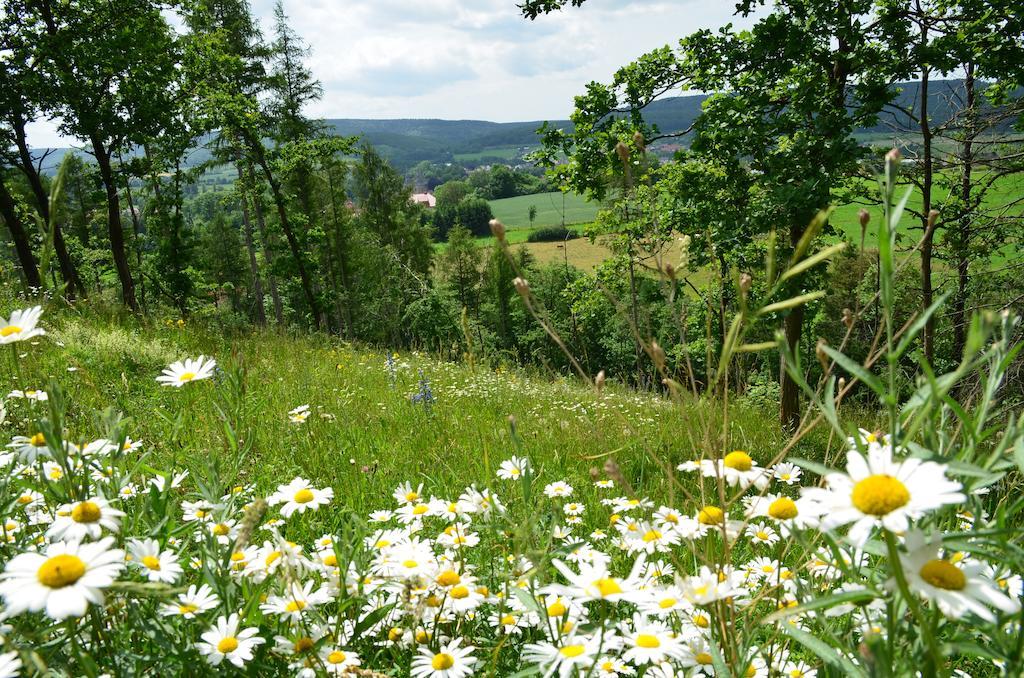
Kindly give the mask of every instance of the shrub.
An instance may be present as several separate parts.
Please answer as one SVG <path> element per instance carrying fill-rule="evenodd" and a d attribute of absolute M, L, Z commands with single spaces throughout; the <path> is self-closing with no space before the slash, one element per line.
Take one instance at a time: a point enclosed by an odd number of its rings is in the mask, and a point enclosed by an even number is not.
<path fill-rule="evenodd" d="M 579 237 L 578 231 L 564 226 L 550 226 L 540 228 L 530 233 L 527 239 L 530 243 L 561 241 L 575 239 Z"/>

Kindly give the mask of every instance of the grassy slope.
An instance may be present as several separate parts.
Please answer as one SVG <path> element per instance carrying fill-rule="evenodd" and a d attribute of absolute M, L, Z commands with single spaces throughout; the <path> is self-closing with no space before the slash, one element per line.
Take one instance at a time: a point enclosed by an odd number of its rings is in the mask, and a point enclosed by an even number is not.
<path fill-rule="evenodd" d="M 390 492 L 402 481 L 423 482 L 425 492 L 448 496 L 471 483 L 496 486 L 494 472 L 500 462 L 519 450 L 541 468 L 543 483 L 564 477 L 580 491 L 578 498 L 591 501 L 595 496 L 587 471 L 613 452 L 638 491 L 666 502 L 674 498 L 658 462 L 673 464 L 692 457 L 697 446 L 695 420 L 718 415 L 703 402 L 680 407 L 658 398 L 611 387 L 600 397 L 571 380 L 530 377 L 522 372 L 496 371 L 434 361 L 422 355 L 401 356 L 395 386 L 391 388 L 381 353 L 354 350 L 324 337 L 296 337 L 267 333 L 230 340 L 192 328 L 126 326 L 110 320 L 57 319 L 51 312 L 43 317 L 51 335 L 27 350 L 21 366 L 25 386 L 44 387 L 44 375 L 54 376 L 66 387 L 71 407 L 68 426 L 75 441 L 97 436 L 95 411 L 111 406 L 130 417 L 129 436 L 142 439 L 157 469 L 186 468 L 199 472 L 209 455 L 223 455 L 224 446 L 214 408 L 219 387 L 214 381 L 197 382 L 180 389 L 158 386 L 154 378 L 169 361 L 203 353 L 215 356 L 223 365 L 240 364 L 247 368 L 245 408 L 239 435 L 253 447 L 238 482 L 255 482 L 262 493 L 299 474 L 333 486 L 342 506 L 362 512 L 391 505 Z M 730 448 L 743 448 L 764 461 L 778 449 L 782 439 L 772 415 L 737 407 L 732 410 Z M 422 370 L 437 399 L 431 414 L 410 402 Z M 12 435 L 29 429 L 25 401 L 10 401 L 7 428 Z M 311 405 L 314 413 L 304 425 L 289 424 L 286 413 L 302 403 Z M 800 454 L 816 456 L 821 441 L 806 443 Z M 508 416 L 515 416 L 520 442 L 510 436 Z M 692 509 L 675 496 L 676 506 Z M 182 416 L 177 435 L 173 421 Z"/>
<path fill-rule="evenodd" d="M 491 208 L 496 218 L 500 220 L 510 229 L 528 228 L 530 224 L 528 213 L 530 205 L 537 206 L 537 216 L 533 225 L 537 227 L 560 225 L 562 221 L 563 193 L 551 192 L 490 201 Z M 597 213 L 598 207 L 596 203 L 589 202 L 579 195 L 569 192 L 565 196 L 565 224 L 576 224 L 592 221 Z"/>

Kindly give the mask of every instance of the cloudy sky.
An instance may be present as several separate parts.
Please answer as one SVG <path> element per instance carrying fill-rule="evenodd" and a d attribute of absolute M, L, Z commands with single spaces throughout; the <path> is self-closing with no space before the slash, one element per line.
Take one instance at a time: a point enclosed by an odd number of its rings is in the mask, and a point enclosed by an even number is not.
<path fill-rule="evenodd" d="M 292 25 L 311 46 L 310 66 L 324 86 L 324 98 L 308 111 L 314 117 L 484 119 L 498 121 L 565 119 L 572 108 L 572 99 L 591 80 L 605 81 L 620 66 L 651 49 L 671 43 L 699 28 L 750 23 L 732 16 L 733 0 L 590 0 L 582 7 L 529 21 L 521 17 L 514 0 L 284 0 Z M 33 145 L 62 145 L 52 123 L 38 123 L 33 130 Z M 268 35 L 272 25 L 273 0 L 250 0 Z"/>

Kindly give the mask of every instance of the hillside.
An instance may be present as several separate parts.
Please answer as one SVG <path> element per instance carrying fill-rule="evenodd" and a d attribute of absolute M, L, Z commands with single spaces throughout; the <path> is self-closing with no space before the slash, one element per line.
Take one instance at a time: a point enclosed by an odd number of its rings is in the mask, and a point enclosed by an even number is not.
<path fill-rule="evenodd" d="M 399 169 L 405 170 L 422 161 L 441 163 L 458 160 L 472 164 L 486 164 L 490 162 L 514 162 L 538 144 L 536 132 L 544 121 L 507 122 L 503 123 L 475 120 L 407 119 L 358 119 L 332 118 L 323 122 L 338 135 L 357 136 L 376 147 Z M 706 94 L 662 98 L 654 102 L 644 111 L 645 119 L 664 133 L 686 130 L 699 114 Z M 954 91 L 963 84 L 961 80 L 932 81 L 929 93 L 929 104 L 933 121 L 938 124 L 948 121 L 955 104 Z M 914 125 L 907 115 L 887 113 L 874 125 L 857 130 L 864 141 L 877 141 L 878 137 L 892 134 L 893 130 L 911 129 Z M 894 103 L 898 108 L 914 107 L 919 95 L 919 84 L 910 83 L 903 86 Z M 66 149 L 40 149 L 53 151 L 44 166 L 45 171 L 55 168 Z M 209 153 L 200 147 L 188 159 L 188 164 L 194 165 L 209 159 Z M 551 120 L 551 125 L 563 129 L 571 129 L 572 123 L 567 120 Z M 1009 120 L 1003 123 L 1008 130 L 1013 122 Z"/>

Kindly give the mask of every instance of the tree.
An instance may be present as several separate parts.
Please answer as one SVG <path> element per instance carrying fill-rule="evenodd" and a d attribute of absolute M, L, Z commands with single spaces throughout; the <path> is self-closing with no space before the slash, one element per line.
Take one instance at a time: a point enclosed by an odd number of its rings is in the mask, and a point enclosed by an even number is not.
<path fill-rule="evenodd" d="M 127 259 L 118 178 L 114 160 L 120 152 L 159 134 L 169 111 L 174 109 L 177 46 L 172 32 L 162 12 L 164 4 L 150 0 L 93 0 L 77 3 L 55 3 L 50 0 L 9 0 L 7 12 L 20 20 L 22 29 L 33 34 L 29 40 L 34 47 L 33 62 L 45 79 L 45 88 L 54 96 L 44 104 L 46 114 L 62 119 L 61 132 L 87 141 L 91 147 L 106 194 L 109 243 L 126 305 L 138 310 L 134 279 Z"/>
<path fill-rule="evenodd" d="M 449 233 L 447 246 L 439 259 L 439 272 L 443 278 L 454 291 L 459 301 L 460 306 L 470 313 L 475 315 L 478 310 L 479 289 L 481 278 L 480 268 L 481 254 L 474 238 L 468 229 L 461 225 L 456 225 Z"/>
<path fill-rule="evenodd" d="M 487 236 L 490 232 L 490 222 L 494 217 L 489 202 L 477 196 L 468 196 L 459 202 L 457 209 L 457 222 L 467 229 L 475 236 Z"/>
<path fill-rule="evenodd" d="M 545 151 L 540 156 L 553 165 L 563 152 L 571 158 L 564 180 L 572 187 L 603 198 L 612 177 L 625 171 L 615 148 L 622 142 L 634 150 L 666 135 L 644 122 L 643 110 L 661 94 L 678 88 L 721 93 L 708 97 L 694 126 L 691 149 L 679 160 L 726 164 L 731 168 L 710 192 L 687 191 L 681 199 L 708 211 L 732 201 L 750 206 L 738 239 L 713 243 L 727 257 L 782 224 L 784 241 L 791 249 L 799 242 L 815 214 L 831 202 L 833 191 L 858 172 L 858 162 L 866 153 L 852 136 L 856 126 L 873 120 L 889 96 L 890 73 L 874 67 L 884 59 L 887 38 L 872 11 L 887 12 L 868 0 L 785 0 L 747 31 L 700 31 L 682 40 L 676 50 L 667 47 L 655 50 L 619 71 L 610 86 L 591 83 L 585 96 L 577 97 L 571 134 L 551 127 L 544 128 Z M 798 387 L 782 369 L 781 420 L 790 427 L 799 422 Z M 803 308 L 798 306 L 784 317 L 785 336 L 792 349 L 799 349 L 803 328 Z M 523 11 L 530 18 L 570 3 L 566 0 L 524 2 Z M 761 3 L 751 0 L 737 3 L 737 13 L 748 16 Z M 789 291 L 794 296 L 800 291 L 803 280 L 796 276 Z M 753 187 L 753 194 L 734 191 L 745 186 Z"/>
<path fill-rule="evenodd" d="M 536 205 L 531 204 L 528 209 L 528 219 L 530 224 L 530 228 L 532 229 L 537 215 L 537 209 Z"/>

